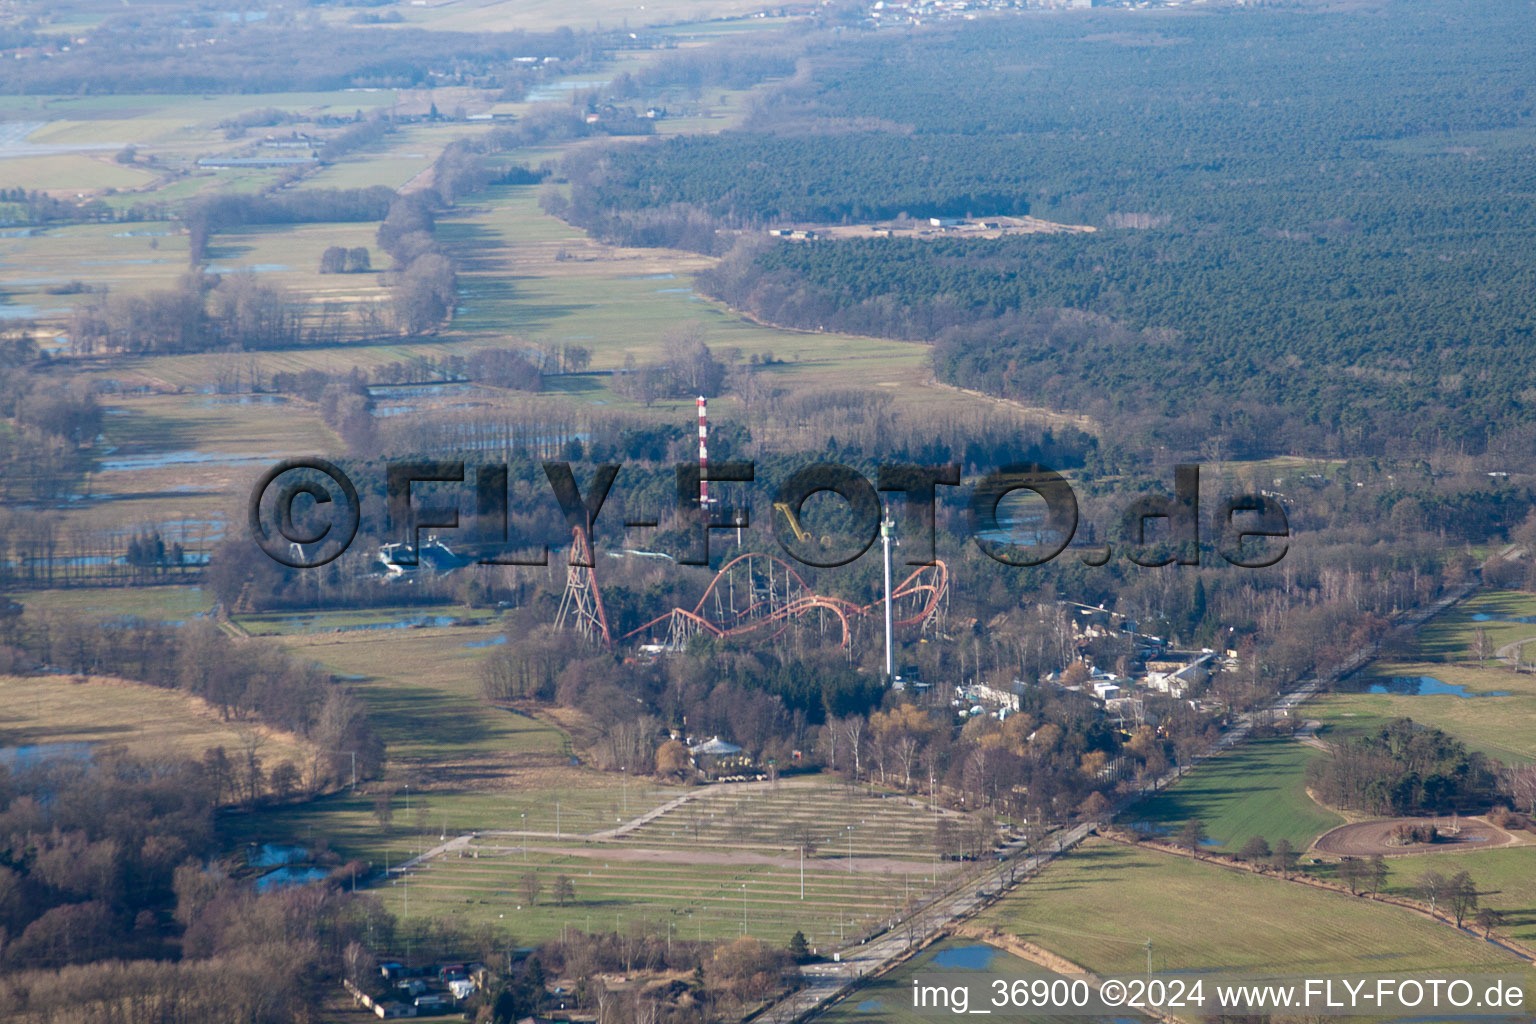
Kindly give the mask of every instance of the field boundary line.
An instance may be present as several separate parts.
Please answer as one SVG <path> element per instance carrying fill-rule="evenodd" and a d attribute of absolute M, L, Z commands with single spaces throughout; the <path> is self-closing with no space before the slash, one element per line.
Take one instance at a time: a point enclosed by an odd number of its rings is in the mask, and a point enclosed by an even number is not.
<path fill-rule="evenodd" d="M 1107 840 L 1129 847 L 1206 863 L 1218 868 L 1293 883 L 1355 899 L 1364 899 L 1374 903 L 1397 907 L 1491 945 L 1497 946 L 1530 963 L 1536 963 L 1536 952 L 1517 940 L 1500 935 L 1496 938 L 1485 938 L 1470 929 L 1456 925 L 1454 921 L 1439 917 L 1415 901 L 1380 893 L 1350 892 L 1346 886 L 1301 874 L 1277 875 L 1240 861 L 1210 857 L 1196 857 L 1189 850 L 1157 841 L 1140 841 L 1114 829 L 1099 834 Z"/>

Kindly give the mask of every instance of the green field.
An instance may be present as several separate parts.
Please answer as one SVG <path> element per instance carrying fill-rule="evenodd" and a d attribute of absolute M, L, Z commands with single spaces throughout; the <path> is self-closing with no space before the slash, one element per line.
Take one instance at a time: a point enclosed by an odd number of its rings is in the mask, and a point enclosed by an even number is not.
<path fill-rule="evenodd" d="M 1240 970 L 1261 969 L 1283 973 L 1371 973 L 1422 970 L 1508 970 L 1523 962 L 1469 935 L 1429 922 L 1407 910 L 1196 860 L 1093 840 L 984 912 L 980 921 L 1033 942 L 1097 972 L 1142 972 L 1146 965 L 1146 942 L 1152 942 L 1154 969 Z"/>
<path fill-rule="evenodd" d="M 1413 660 L 1430 661 L 1473 661 L 1471 642 L 1477 627 L 1485 630 L 1494 649 L 1514 641 L 1536 636 L 1536 624 L 1510 621 L 1522 617 L 1536 617 L 1536 595 L 1517 591 L 1489 590 L 1479 592 L 1430 621 L 1419 631 Z"/>
<path fill-rule="evenodd" d="M 1449 694 L 1334 693 L 1307 704 L 1306 713 L 1325 722 L 1321 737 L 1331 740 L 1375 728 L 1401 716 L 1446 731 L 1474 749 L 1509 763 L 1536 759 L 1536 675 L 1518 674 L 1507 668 L 1431 662 L 1375 663 L 1358 683 L 1369 685 L 1373 679 L 1427 676 L 1461 687 L 1474 694 L 1506 693 L 1510 695 L 1465 697 Z"/>
<path fill-rule="evenodd" d="M 391 762 L 407 765 L 463 787 L 497 784 L 512 769 L 562 763 L 569 749 L 567 736 L 554 725 L 486 705 L 481 699 L 474 666 L 495 648 L 489 645 L 502 630 L 498 623 L 482 621 L 478 626 L 316 632 L 287 636 L 282 642 L 296 657 L 316 663 L 347 679 L 367 707 L 371 721 L 386 742 Z M 454 613 L 452 609 L 426 608 L 402 613 L 400 618 Z"/>
<path fill-rule="evenodd" d="M 106 410 L 95 469 L 81 488 L 91 499 L 71 502 L 55 516 L 63 535 L 99 535 L 157 529 L 169 540 L 179 539 L 191 550 L 205 550 L 228 532 L 230 523 L 241 523 L 250 487 L 261 472 L 281 458 L 333 452 L 340 444 L 313 407 L 301 400 L 267 396 L 262 402 L 248 401 L 249 396 L 190 394 L 103 395 Z M 161 382 L 118 370 L 109 376 L 127 386 L 166 386 Z M 250 361 L 246 357 L 219 355 L 224 367 L 245 373 Z"/>
<path fill-rule="evenodd" d="M 88 192 L 109 188 L 124 189 L 140 188 L 155 180 L 155 175 L 140 168 L 119 165 L 112 160 L 112 147 L 104 151 L 88 152 L 64 152 L 33 156 L 7 158 L 0 161 L 0 173 L 8 187 L 65 192 L 71 191 Z"/>
<path fill-rule="evenodd" d="M 343 791 L 300 804 L 227 814 L 226 821 L 236 842 L 296 842 L 315 848 L 321 844 L 348 860 L 359 859 L 374 867 L 399 864 L 453 836 L 481 829 L 518 829 L 570 836 L 615 827 L 626 815 L 637 816 L 677 796 L 678 790 L 585 769 L 571 769 L 531 774 L 524 788 L 482 792 L 411 789 L 407 796 L 404 782 L 395 783 L 391 800 L 395 818 L 386 830 L 375 817 L 375 796 L 367 792 Z"/>
<path fill-rule="evenodd" d="M 1474 749 L 1501 760 L 1518 762 L 1536 759 L 1536 676 L 1517 672 L 1493 653 L 1525 640 L 1536 640 L 1536 622 L 1519 622 L 1520 618 L 1536 618 L 1536 595 L 1515 591 L 1482 591 L 1426 624 L 1402 660 L 1375 663 L 1349 688 L 1368 688 L 1375 680 L 1428 676 L 1477 696 L 1464 697 L 1453 694 L 1332 693 L 1308 705 L 1308 711 L 1326 723 L 1325 738 L 1372 728 L 1401 716 L 1450 732 Z M 1474 637 L 1479 628 L 1486 634 L 1489 656 L 1479 664 L 1474 653 Z M 1505 692 L 1509 696 L 1485 696 Z"/>
<path fill-rule="evenodd" d="M 1305 792 L 1305 772 L 1307 763 L 1322 752 L 1288 738 L 1253 740 L 1203 764 L 1172 787 L 1128 811 L 1122 820 L 1128 823 L 1146 820 L 1174 835 L 1190 817 L 1203 820 L 1209 837 L 1217 841 L 1225 852 L 1236 852 L 1250 836 L 1263 835 L 1271 844 L 1284 837 L 1299 851 L 1326 830 L 1343 823 L 1343 819 L 1316 804 Z"/>
<path fill-rule="evenodd" d="M 88 619 L 114 619 L 124 616 L 132 616 L 155 622 L 184 621 L 207 613 L 211 607 L 211 596 L 200 587 L 160 586 L 147 587 L 18 591 L 10 596 L 24 605 L 28 614 L 66 613 Z"/>
<path fill-rule="evenodd" d="M 904 907 L 956 881 L 964 867 L 934 858 L 932 811 L 916 802 L 867 794 L 816 780 L 787 780 L 776 785 L 723 785 L 692 792 L 692 799 L 619 837 L 597 840 L 555 835 L 550 818 L 553 795 L 545 795 L 539 827 L 520 818 L 482 821 L 478 829 L 509 828 L 510 835 L 479 834 L 468 846 L 433 860 L 385 888 L 387 907 L 404 915 L 407 883 L 412 912 L 504 927 L 522 941 L 557 937 L 564 925 L 599 931 L 637 921 L 670 923 L 680 938 L 732 938 L 746 933 L 779 944 L 799 929 L 817 946 L 837 946 L 887 922 Z M 551 899 L 555 879 L 562 874 L 573 880 L 577 899 L 561 907 Z M 546 896 L 530 907 L 521 889 L 528 874 L 537 876 Z M 799 841 L 803 834 L 815 844 L 803 859 L 803 898 Z"/>
<path fill-rule="evenodd" d="M 344 792 L 304 804 L 225 815 L 236 843 L 294 842 L 362 861 L 374 869 L 400 864 L 448 839 L 473 832 L 473 839 L 380 886 L 379 893 L 394 913 L 437 917 L 501 927 L 523 942 L 552 938 L 566 925 L 595 931 L 637 922 L 669 922 L 679 938 L 731 938 L 746 933 L 780 944 L 799 929 L 820 946 L 852 940 L 940 887 L 952 886 L 970 867 L 936 860 L 932 810 L 917 802 L 869 794 L 812 778 L 689 789 L 565 767 L 519 774 L 520 789 L 477 793 L 395 788 L 393 824 L 383 829 L 374 813 L 374 796 Z M 553 899 L 554 881 L 564 874 L 576 887 L 575 899 L 560 907 Z M 527 906 L 522 881 L 531 873 L 539 879 L 543 897 Z M 625 824 L 680 797 L 685 801 L 643 824 Z M 800 841 L 814 844 L 804 858 L 804 899 L 801 895 Z M 624 826 L 621 834 L 596 835 Z"/>
<path fill-rule="evenodd" d="M 585 29 L 619 25 L 664 25 L 725 18 L 738 18 L 760 11 L 762 6 L 749 0 L 663 0 L 640 4 L 627 0 L 582 0 L 574 4 L 566 0 L 528 0 L 512 5 L 492 0 L 465 0 L 458 3 L 428 3 L 421 6 L 400 7 L 410 24 L 442 31 L 469 31 L 474 32 L 547 30 L 562 26 Z M 341 20 L 350 16 L 345 9 L 339 9 L 334 16 Z"/>
<path fill-rule="evenodd" d="M 1503 913 L 1505 920 L 1499 931 L 1529 945 L 1536 945 L 1536 847 L 1526 846 L 1469 853 L 1452 853 L 1388 858 L 1389 876 L 1385 891 L 1415 898 L 1415 880 L 1426 870 L 1434 870 L 1449 876 L 1465 869 L 1477 885 L 1480 905 L 1491 907 Z"/>
<path fill-rule="evenodd" d="M 216 709 L 200 699 L 172 689 L 105 678 L 83 678 L 48 674 L 22 677 L 0 675 L 0 747 L 81 743 L 125 747 L 131 754 L 152 759 L 174 756 L 197 760 L 211 747 L 223 747 L 232 754 L 244 745 L 244 728 L 221 718 Z M 270 768 L 285 760 L 300 768 L 307 760 L 305 745 L 296 735 L 259 727 L 253 731 L 261 737 L 260 758 Z"/>

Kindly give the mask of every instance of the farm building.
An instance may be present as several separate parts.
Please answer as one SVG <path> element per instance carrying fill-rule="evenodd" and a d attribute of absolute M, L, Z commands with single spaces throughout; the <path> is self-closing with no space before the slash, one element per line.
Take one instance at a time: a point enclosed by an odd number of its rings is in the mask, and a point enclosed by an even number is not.
<path fill-rule="evenodd" d="M 727 756 L 740 753 L 744 748 L 715 736 L 709 740 L 689 748 L 689 752 L 697 756 Z"/>

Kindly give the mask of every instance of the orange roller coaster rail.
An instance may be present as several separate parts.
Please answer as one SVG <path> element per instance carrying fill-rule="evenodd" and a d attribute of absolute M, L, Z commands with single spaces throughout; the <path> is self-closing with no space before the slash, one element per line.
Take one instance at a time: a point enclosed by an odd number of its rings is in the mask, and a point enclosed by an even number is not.
<path fill-rule="evenodd" d="M 620 637 L 621 642 L 660 637 L 664 626 L 667 647 L 679 647 L 700 633 L 722 638 L 760 634 L 770 639 L 778 636 L 801 620 L 816 617 L 823 631 L 836 626 L 840 648 L 851 644 L 853 622 L 882 609 L 883 600 L 861 605 L 836 597 L 815 593 L 790 563 L 774 555 L 753 552 L 739 556 L 723 564 L 693 608 L 676 607 Z M 926 626 L 939 622 L 948 603 L 948 570 L 944 562 L 937 561 L 915 570 L 892 589 L 893 623 L 896 627 Z"/>

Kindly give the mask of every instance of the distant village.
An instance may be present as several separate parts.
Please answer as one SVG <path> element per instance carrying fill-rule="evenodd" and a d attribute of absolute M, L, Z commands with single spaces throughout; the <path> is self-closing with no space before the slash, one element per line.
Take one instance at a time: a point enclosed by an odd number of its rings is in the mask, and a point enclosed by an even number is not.
<path fill-rule="evenodd" d="M 1127 9 L 1169 8 L 1211 6 L 1238 7 L 1258 5 L 1263 0 L 876 0 L 867 7 L 868 19 L 878 27 L 931 24 L 956 19 L 968 20 L 989 12 L 1025 10 L 1080 9 L 1111 7 Z"/>

